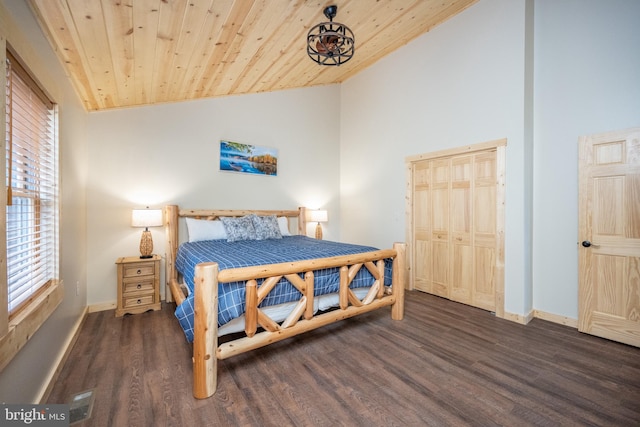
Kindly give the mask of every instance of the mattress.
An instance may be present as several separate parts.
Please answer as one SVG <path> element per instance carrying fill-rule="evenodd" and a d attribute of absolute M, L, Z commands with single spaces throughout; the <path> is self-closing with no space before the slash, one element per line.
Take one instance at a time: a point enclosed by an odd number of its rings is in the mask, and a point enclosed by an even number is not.
<path fill-rule="evenodd" d="M 176 309 L 175 314 L 189 342 L 193 341 L 193 290 L 196 265 L 203 262 L 217 262 L 220 270 L 226 269 L 313 259 L 353 254 L 377 250 L 373 247 L 313 239 L 303 236 L 287 236 L 280 239 L 250 240 L 231 242 L 224 240 L 214 240 L 184 243 L 179 248 L 176 259 L 176 269 L 182 276 L 189 291 L 188 297 Z M 241 318 L 245 310 L 245 289 L 244 282 L 231 282 L 218 284 L 218 324 L 222 332 L 224 325 L 235 319 Z M 274 313 L 277 308 L 284 313 L 289 302 L 300 300 L 301 293 L 285 279 L 282 279 L 275 288 L 260 304 L 260 308 L 271 307 Z M 330 268 L 314 271 L 314 296 L 337 294 L 339 288 L 339 268 Z M 363 267 L 358 273 L 351 284 L 351 289 L 369 287 L 372 283 L 372 277 L 368 270 Z M 391 259 L 385 263 L 385 285 L 391 285 Z M 337 298 L 324 298 L 323 307 L 336 304 Z"/>

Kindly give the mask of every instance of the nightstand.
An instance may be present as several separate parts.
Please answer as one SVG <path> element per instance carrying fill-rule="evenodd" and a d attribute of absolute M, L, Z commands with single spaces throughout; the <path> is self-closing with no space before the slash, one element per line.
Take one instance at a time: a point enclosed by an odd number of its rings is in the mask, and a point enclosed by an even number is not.
<path fill-rule="evenodd" d="M 124 257 L 120 258 L 116 261 L 117 269 L 117 307 L 115 313 L 117 317 L 127 314 L 137 314 L 145 312 L 149 310 L 159 310 L 161 307 L 159 286 L 160 278 L 160 261 L 161 257 L 154 254 L 151 258 L 143 259 L 139 257 Z"/>

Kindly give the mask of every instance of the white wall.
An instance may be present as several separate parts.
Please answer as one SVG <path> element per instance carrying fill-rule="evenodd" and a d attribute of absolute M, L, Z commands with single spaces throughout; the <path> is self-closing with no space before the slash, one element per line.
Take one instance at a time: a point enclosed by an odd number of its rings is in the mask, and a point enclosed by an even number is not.
<path fill-rule="evenodd" d="M 531 224 L 526 219 L 531 189 L 524 184 L 530 179 L 531 159 L 525 156 L 525 75 L 528 65 L 525 50 L 525 0 L 489 0 L 480 2 L 410 43 L 344 83 L 341 88 L 341 233 L 341 239 L 388 247 L 392 241 L 405 241 L 405 157 L 507 137 L 505 311 L 518 314 L 528 313 L 531 307 L 530 250 L 524 242 L 529 241 Z"/>
<path fill-rule="evenodd" d="M 577 319 L 577 241 L 578 214 L 577 207 L 577 140 L 580 135 L 617 129 L 640 126 L 640 25 L 640 2 L 633 0 L 534 0 L 483 0 L 341 85 L 341 239 L 382 246 L 404 238 L 404 157 L 412 155 L 507 137 L 505 311 L 525 316 L 534 310 Z"/>
<path fill-rule="evenodd" d="M 114 262 L 119 257 L 137 255 L 141 230 L 130 227 L 131 208 L 148 205 L 155 208 L 174 203 L 185 208 L 256 209 L 294 209 L 300 206 L 329 209 L 329 221 L 324 227 L 326 239 L 337 239 L 337 224 L 339 220 L 339 177 L 338 172 L 339 138 L 339 86 L 326 86 L 313 88 L 205 100 L 93 113 L 89 114 L 89 178 L 87 202 L 88 210 L 88 255 L 89 305 L 114 303 L 116 298 L 116 268 Z M 274 177 L 223 172 L 219 171 L 219 143 L 220 139 L 278 148 L 279 152 L 278 176 Z M 154 240 L 154 252 L 164 256 L 164 229 L 151 229 Z"/>
<path fill-rule="evenodd" d="M 60 356 L 66 349 L 67 340 L 71 337 L 74 327 L 86 305 L 86 257 L 85 190 L 87 170 L 86 129 L 86 114 L 48 43 L 39 29 L 26 3 L 22 1 L 0 0 L 0 37 L 8 41 L 59 106 L 59 125 L 61 201 L 60 236 L 61 264 L 60 277 L 64 284 L 64 299 L 52 315 L 34 335 L 26 345 L 0 374 L 0 401 L 7 403 L 23 403 L 34 402 L 41 397 Z M 0 55 L 4 64 L 4 50 Z M 76 295 L 76 283 L 79 291 Z"/>
<path fill-rule="evenodd" d="M 575 319 L 577 315 L 578 271 L 578 242 L 584 239 L 578 235 L 578 137 L 582 135 L 640 126 L 640 0 L 612 0 L 606 1 L 588 0 L 537 0 L 535 4 L 535 145 L 534 238 L 534 305 L 536 309 Z"/>

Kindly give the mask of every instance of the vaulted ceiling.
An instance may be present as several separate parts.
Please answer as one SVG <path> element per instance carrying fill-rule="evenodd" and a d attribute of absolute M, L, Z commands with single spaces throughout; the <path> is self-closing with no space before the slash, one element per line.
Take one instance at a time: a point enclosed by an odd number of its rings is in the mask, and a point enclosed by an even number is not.
<path fill-rule="evenodd" d="M 133 0 L 28 0 L 45 33 L 72 81 L 86 109 L 90 111 L 286 89 L 340 83 L 422 34 L 473 4 L 476 0 Z M 348 26 L 355 35 L 355 55 L 350 61 L 339 66 L 320 66 L 310 59 L 306 52 L 306 37 L 310 28 L 328 19 L 323 15 L 324 8 L 332 4 L 339 6 L 334 21 Z"/>

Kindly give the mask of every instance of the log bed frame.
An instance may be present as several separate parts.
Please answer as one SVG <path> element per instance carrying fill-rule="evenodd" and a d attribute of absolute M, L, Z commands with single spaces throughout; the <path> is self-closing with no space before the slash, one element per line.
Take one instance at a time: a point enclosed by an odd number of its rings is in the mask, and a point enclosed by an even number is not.
<path fill-rule="evenodd" d="M 258 266 L 220 270 L 216 262 L 202 263 L 196 266 L 194 293 L 193 390 L 194 397 L 201 399 L 208 398 L 215 393 L 217 385 L 217 361 L 279 341 L 331 323 L 386 306 L 391 306 L 391 317 L 395 320 L 402 320 L 404 312 L 404 283 L 405 243 L 394 243 L 393 249 L 379 250 L 358 254 Z M 298 234 L 306 235 L 306 208 L 294 210 L 182 210 L 174 205 L 165 206 L 165 226 L 167 238 L 166 271 L 167 290 L 166 302 L 175 301 L 178 306 L 186 298 L 179 284 L 175 263 L 179 242 L 179 218 L 188 217 L 212 220 L 222 217 L 237 217 L 249 214 L 285 216 L 291 225 L 291 219 L 297 219 Z M 218 282 L 246 281 L 245 336 L 222 344 L 218 343 Z M 284 275 L 303 295 L 286 320 L 279 324 L 263 313 L 258 305 Z M 340 270 L 339 309 L 314 314 L 314 276 L 313 271 L 337 266 Z M 366 296 L 360 301 L 349 288 L 349 284 L 363 265 L 370 271 L 375 280 Z M 381 286 L 384 275 L 384 260 L 393 257 L 392 287 Z M 257 279 L 265 279 L 261 286 L 257 286 Z M 256 332 L 259 327 L 264 328 L 263 332 Z M 304 272 L 304 279 L 299 277 Z"/>

